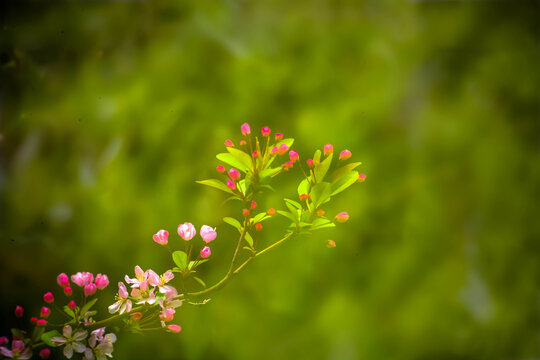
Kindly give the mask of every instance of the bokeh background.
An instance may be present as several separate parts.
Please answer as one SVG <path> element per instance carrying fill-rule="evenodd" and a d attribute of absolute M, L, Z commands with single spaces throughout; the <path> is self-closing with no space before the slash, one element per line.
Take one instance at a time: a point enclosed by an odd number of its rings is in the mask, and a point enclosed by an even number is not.
<path fill-rule="evenodd" d="M 296 139 L 295 147 L 304 159 L 326 143 L 351 150 L 368 180 L 337 197 L 326 209 L 329 214 L 348 210 L 352 219 L 344 225 L 293 241 L 257 260 L 204 307 L 183 306 L 176 317 L 183 328 L 180 335 L 157 333 L 121 335 L 113 354 L 118 359 L 526 359 L 540 358 L 540 84 L 539 1 L 345 1 L 93 2 L 1 2 L 0 139 L 1 154 L 0 285 L 2 335 L 19 324 L 13 316 L 14 305 L 22 304 L 29 315 L 38 311 L 43 293 L 52 289 L 62 298 L 54 278 L 59 272 L 107 272 L 113 284 L 138 265 L 164 272 L 172 265 L 167 253 L 150 238 L 161 227 L 170 231 L 173 244 L 177 225 L 186 221 L 217 226 L 219 236 L 213 247 L 212 261 L 201 268 L 209 284 L 222 277 L 237 236 L 220 218 L 239 213 L 238 203 L 223 204 L 224 194 L 193 182 L 212 176 L 225 139 L 240 140 L 240 125 L 247 121 L 255 132 L 265 125 Z M 290 197 L 301 176 L 297 169 L 279 182 Z M 278 221 L 265 227 L 261 241 L 269 243 L 283 232 Z M 259 205 L 280 208 L 279 198 L 271 196 Z M 106 289 L 104 299 L 113 299 L 116 287 Z M 336 249 L 325 248 L 327 238 L 336 240 Z"/>

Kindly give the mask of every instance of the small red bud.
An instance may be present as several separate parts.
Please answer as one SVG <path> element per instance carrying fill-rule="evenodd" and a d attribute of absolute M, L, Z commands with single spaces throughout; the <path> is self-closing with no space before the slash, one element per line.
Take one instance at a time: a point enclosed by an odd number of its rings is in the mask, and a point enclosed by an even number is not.
<path fill-rule="evenodd" d="M 67 306 L 68 306 L 69 309 L 74 310 L 76 307 L 76 305 L 74 301 L 73 300 L 69 302 Z"/>
<path fill-rule="evenodd" d="M 330 248 L 335 248 L 336 246 L 335 242 L 332 240 L 328 240 L 327 243 L 327 247 Z"/>
<path fill-rule="evenodd" d="M 256 158 L 258 156 L 258 152 L 256 151 L 255 150 L 252 154 L 252 157 Z"/>
<path fill-rule="evenodd" d="M 313 168 L 314 167 L 314 163 L 313 159 L 308 159 L 306 162 L 309 168 Z"/>
<path fill-rule="evenodd" d="M 39 353 L 40 358 L 44 359 L 48 359 L 49 358 L 51 353 L 50 349 L 46 348 L 43 348 Z"/>
<path fill-rule="evenodd" d="M 366 175 L 364 174 L 359 174 L 358 181 L 360 182 L 364 182 L 366 178 Z"/>
<path fill-rule="evenodd" d="M 243 209 L 242 212 L 244 217 L 248 217 L 250 215 L 250 211 L 247 209 Z"/>
<path fill-rule="evenodd" d="M 317 211 L 317 215 L 321 217 L 324 216 L 325 212 L 324 210 L 320 209 Z"/>
<path fill-rule="evenodd" d="M 332 153 L 333 153 L 333 145 L 329 144 L 326 144 L 324 147 L 324 155 L 327 156 Z"/>
<path fill-rule="evenodd" d="M 275 138 L 276 141 L 278 141 L 282 139 L 283 138 L 283 134 L 281 133 L 276 133 Z"/>
<path fill-rule="evenodd" d="M 40 312 L 40 317 L 44 318 L 48 318 L 51 313 L 51 311 L 50 309 L 46 307 L 42 307 L 42 308 Z"/>
<path fill-rule="evenodd" d="M 308 199 L 308 194 L 301 194 L 300 193 L 299 198 L 301 201 L 306 201 L 304 200 Z"/>
<path fill-rule="evenodd" d="M 255 209 L 257 207 L 257 203 L 253 201 L 251 204 L 251 209 Z"/>
<path fill-rule="evenodd" d="M 46 327 L 47 323 L 47 321 L 43 319 L 38 319 L 36 323 L 36 326 L 39 327 Z"/>
<path fill-rule="evenodd" d="M 217 172 L 221 173 L 222 174 L 226 172 L 226 170 L 222 165 L 218 165 L 216 168 Z"/>
<path fill-rule="evenodd" d="M 225 146 L 230 147 L 234 147 L 234 143 L 230 140 L 228 138 L 225 142 Z"/>
<path fill-rule="evenodd" d="M 275 213 L 276 212 L 274 208 L 270 208 L 267 212 L 268 215 L 273 216 Z"/>
<path fill-rule="evenodd" d="M 239 144 L 241 145 L 239 146 L 243 146 L 247 144 L 245 140 L 241 140 Z"/>
<path fill-rule="evenodd" d="M 23 316 L 24 311 L 22 307 L 17 305 L 15 309 L 15 316 L 18 318 L 24 317 Z"/>
<path fill-rule="evenodd" d="M 38 319 L 36 317 L 32 317 L 31 316 L 30 321 L 32 324 L 36 324 Z"/>
<path fill-rule="evenodd" d="M 264 126 L 262 129 L 262 135 L 265 137 L 270 135 L 271 131 L 269 127 L 268 126 Z"/>
<path fill-rule="evenodd" d="M 50 304 L 54 302 L 54 297 L 52 293 L 50 292 L 48 292 L 44 294 L 43 298 L 45 302 Z"/>
<path fill-rule="evenodd" d="M 66 296 L 71 296 L 72 294 L 72 288 L 68 286 L 67 285 L 64 289 L 64 292 Z"/>
<path fill-rule="evenodd" d="M 263 225 L 259 223 L 258 222 L 255 226 L 255 230 L 257 231 L 261 231 L 263 227 Z"/>

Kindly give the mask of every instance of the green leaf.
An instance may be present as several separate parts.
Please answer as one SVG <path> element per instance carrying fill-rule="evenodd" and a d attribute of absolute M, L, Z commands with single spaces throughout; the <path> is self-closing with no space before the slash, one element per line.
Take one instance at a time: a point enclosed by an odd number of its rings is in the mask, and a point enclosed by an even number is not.
<path fill-rule="evenodd" d="M 316 164 L 316 165 L 320 163 L 320 159 L 321 155 L 322 154 L 320 150 L 316 150 L 313 157 L 314 164 Z"/>
<path fill-rule="evenodd" d="M 194 280 L 196 281 L 205 288 L 206 288 L 206 286 L 205 282 L 201 279 L 197 277 L 193 277 Z"/>
<path fill-rule="evenodd" d="M 332 189 L 331 196 L 333 196 L 343 191 L 347 188 L 355 183 L 358 179 L 359 175 L 357 171 L 353 171 L 332 185 Z"/>
<path fill-rule="evenodd" d="M 263 220 L 267 215 L 267 213 L 265 212 L 261 212 L 253 217 L 252 219 L 255 224 Z"/>
<path fill-rule="evenodd" d="M 276 192 L 276 190 L 271 186 L 266 184 L 264 185 L 259 186 L 262 188 L 266 188 L 272 191 L 272 192 Z"/>
<path fill-rule="evenodd" d="M 326 174 L 327 173 L 330 166 L 333 158 L 333 154 L 329 154 L 323 161 L 316 165 L 315 166 L 314 171 L 314 175 L 317 183 L 323 181 Z"/>
<path fill-rule="evenodd" d="M 267 177 L 273 177 L 280 173 L 282 169 L 282 167 L 278 167 L 274 168 L 268 168 L 264 170 L 262 170 L 259 174 L 259 176 L 261 180 Z"/>
<path fill-rule="evenodd" d="M 98 299 L 96 298 L 95 298 L 84 305 L 81 309 L 80 313 L 83 317 L 84 316 L 86 312 L 90 310 L 95 303 L 96 303 Z"/>
<path fill-rule="evenodd" d="M 358 166 L 362 164 L 361 162 L 354 162 L 356 163 L 351 163 L 341 167 L 335 170 L 331 176 L 329 180 L 332 184 L 338 181 L 349 173 L 353 170 Z"/>
<path fill-rule="evenodd" d="M 314 230 L 331 227 L 335 227 L 335 224 L 331 221 L 325 218 L 318 218 L 314 220 L 310 230 Z"/>
<path fill-rule="evenodd" d="M 332 187 L 330 183 L 326 182 L 319 182 L 313 186 L 311 193 L 311 199 L 313 203 L 316 208 L 330 198 L 331 190 L 332 192 Z"/>
<path fill-rule="evenodd" d="M 253 239 L 249 233 L 247 231 L 245 234 L 245 238 L 247 242 L 250 246 L 251 247 L 253 247 L 254 240 Z"/>
<path fill-rule="evenodd" d="M 285 211 L 279 210 L 276 211 L 276 212 L 281 215 L 288 218 L 294 222 L 295 223 L 298 221 L 297 217 L 295 217 L 290 213 Z"/>
<path fill-rule="evenodd" d="M 229 217 L 224 217 L 223 220 L 226 223 L 234 227 L 241 233 L 243 228 L 241 223 L 237 220 L 233 218 Z"/>
<path fill-rule="evenodd" d="M 181 251 L 176 251 L 172 253 L 172 258 L 174 262 L 180 269 L 184 270 L 187 266 L 187 255 L 185 252 Z"/>
<path fill-rule="evenodd" d="M 309 179 L 305 179 L 301 181 L 297 189 L 298 195 L 305 194 L 309 194 L 310 190 L 310 184 Z"/>
<path fill-rule="evenodd" d="M 24 340 L 26 338 L 26 334 L 22 330 L 14 328 L 11 328 L 11 333 L 15 336 L 22 340 Z"/>
<path fill-rule="evenodd" d="M 275 146 L 279 148 L 282 144 L 286 144 L 289 148 L 293 145 L 294 141 L 294 139 L 292 138 L 288 138 L 280 141 L 271 147 Z M 279 157 L 279 155 L 275 156 L 271 156 L 268 161 L 265 167 L 265 168 L 269 168 L 270 166 L 277 157 Z"/>
<path fill-rule="evenodd" d="M 193 260 L 189 262 L 188 267 L 188 269 L 193 269 L 197 267 L 203 263 L 207 262 L 209 260 L 207 259 L 200 259 L 198 262 Z M 198 265 L 194 266 L 196 262 L 197 264 Z"/>
<path fill-rule="evenodd" d="M 302 210 L 302 205 L 299 203 L 293 200 L 286 198 L 284 198 L 284 201 L 289 204 L 300 210 L 301 208 Z"/>
<path fill-rule="evenodd" d="M 231 189 L 226 186 L 226 184 L 216 179 L 207 179 L 209 180 L 204 180 L 196 181 L 197 183 L 205 185 L 216 188 L 223 191 L 234 195 L 234 193 Z"/>
<path fill-rule="evenodd" d="M 60 345 L 56 345 L 50 340 L 54 337 L 64 337 L 56 330 L 53 330 L 46 332 L 41 335 L 41 340 L 46 344 L 49 346 L 54 347 L 58 346 Z"/>
<path fill-rule="evenodd" d="M 216 158 L 221 161 L 237 169 L 246 173 L 250 167 L 246 167 L 245 164 L 237 159 L 236 157 L 229 153 L 221 153 L 216 155 Z"/>
<path fill-rule="evenodd" d="M 237 187 L 240 192 L 245 195 L 246 193 L 247 188 L 246 183 L 246 179 L 242 179 L 237 183 Z"/>
<path fill-rule="evenodd" d="M 36 342 L 40 339 L 42 334 L 43 334 L 45 329 L 42 327 L 35 327 L 32 333 L 32 342 Z"/>
<path fill-rule="evenodd" d="M 290 203 L 286 202 L 286 206 L 287 206 L 290 212 L 294 217 L 298 219 L 298 217 L 300 212 L 301 211 L 292 205 Z"/>
<path fill-rule="evenodd" d="M 252 167 L 252 161 L 251 156 L 246 153 L 245 152 L 240 150 L 233 147 L 227 147 L 227 149 L 232 156 L 246 168 L 246 170 L 250 170 Z"/>
<path fill-rule="evenodd" d="M 69 316 L 74 319 L 75 318 L 75 314 L 73 310 L 71 309 L 70 309 L 67 305 L 63 307 L 65 313 Z"/>

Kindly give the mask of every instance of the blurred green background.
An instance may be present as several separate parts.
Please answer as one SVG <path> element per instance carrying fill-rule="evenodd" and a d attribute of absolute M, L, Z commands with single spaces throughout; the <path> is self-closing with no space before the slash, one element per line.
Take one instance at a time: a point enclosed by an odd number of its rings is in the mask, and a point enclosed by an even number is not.
<path fill-rule="evenodd" d="M 15 304 L 24 305 L 28 315 L 38 313 L 43 293 L 52 289 L 62 298 L 54 278 L 59 272 L 106 272 L 114 284 L 107 289 L 101 309 L 112 303 L 117 282 L 137 264 L 161 272 L 172 266 L 167 253 L 152 241 L 152 234 L 162 228 L 171 231 L 171 243 L 177 242 L 176 226 L 186 221 L 217 226 L 219 237 L 213 244 L 212 261 L 201 268 L 209 284 L 224 274 L 237 235 L 220 218 L 239 212 L 239 203 L 221 205 L 226 196 L 193 181 L 215 176 L 216 153 L 222 152 L 224 139 L 240 140 L 240 125 L 247 121 L 256 133 L 264 125 L 296 139 L 295 147 L 304 159 L 327 143 L 351 150 L 368 179 L 335 199 L 326 210 L 330 214 L 348 210 L 350 222 L 289 243 L 252 263 L 247 271 L 215 295 L 207 306 L 179 308 L 176 321 L 184 328 L 180 334 L 121 335 L 113 354 L 116 359 L 528 359 L 540 357 L 540 128 L 540 2 L 346 1 L 96 2 L 3 2 L 1 6 L 1 173 L 0 259 L 2 336 L 19 323 L 12 317 Z M 301 176 L 297 169 L 281 180 L 290 197 Z M 280 226 L 267 225 L 261 237 L 267 244 L 281 234 Z M 260 206 L 279 208 L 279 198 L 271 197 Z M 325 248 L 327 238 L 336 240 L 336 249 Z"/>

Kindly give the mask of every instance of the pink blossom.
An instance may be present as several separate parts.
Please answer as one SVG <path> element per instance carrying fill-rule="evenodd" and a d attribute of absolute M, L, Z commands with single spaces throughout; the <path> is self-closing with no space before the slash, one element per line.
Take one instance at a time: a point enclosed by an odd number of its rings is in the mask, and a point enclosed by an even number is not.
<path fill-rule="evenodd" d="M 282 155 L 286 153 L 289 149 L 289 146 L 283 143 L 283 144 L 280 145 L 279 150 L 279 154 Z"/>
<path fill-rule="evenodd" d="M 225 142 L 225 146 L 230 147 L 234 147 L 234 143 L 230 140 L 228 138 Z"/>
<path fill-rule="evenodd" d="M 9 339 L 5 336 L 1 336 L 3 337 L 0 337 L 0 346 L 4 346 L 4 345 L 9 343 Z"/>
<path fill-rule="evenodd" d="M 92 283 L 91 284 L 85 285 L 84 289 L 84 293 L 85 297 L 91 296 L 92 295 L 96 293 L 97 289 L 97 288 L 96 284 Z"/>
<path fill-rule="evenodd" d="M 192 239 L 196 234 L 196 230 L 193 224 L 187 222 L 179 225 L 177 231 L 180 237 L 181 236 L 184 240 L 188 241 Z"/>
<path fill-rule="evenodd" d="M 212 241 L 216 238 L 217 234 L 217 231 L 216 233 L 215 228 L 213 228 L 207 225 L 203 225 L 200 230 L 200 234 L 204 242 L 208 243 Z"/>
<path fill-rule="evenodd" d="M 73 300 L 69 302 L 67 306 L 68 306 L 69 309 L 74 310 L 76 307 L 76 305 L 74 301 Z"/>
<path fill-rule="evenodd" d="M 324 155 L 327 156 L 332 153 L 333 153 L 333 145 L 329 144 L 326 144 L 324 147 Z"/>
<path fill-rule="evenodd" d="M 47 321 L 43 319 L 38 319 L 36 322 L 36 326 L 39 327 L 46 327 L 47 323 Z"/>
<path fill-rule="evenodd" d="M 97 288 L 97 289 L 102 290 L 106 288 L 108 286 L 109 282 L 107 275 L 103 274 L 97 274 L 95 280 L 95 284 Z"/>
<path fill-rule="evenodd" d="M 146 271 L 148 278 L 149 284 L 153 286 L 157 286 L 160 293 L 166 293 L 173 290 L 176 291 L 172 286 L 166 284 L 174 278 L 174 274 L 170 271 L 165 272 L 164 274 L 160 276 L 152 270 L 150 269 Z"/>
<path fill-rule="evenodd" d="M 42 307 L 40 313 L 40 317 L 44 318 L 48 318 L 51 313 L 51 311 L 50 309 L 46 307 Z"/>
<path fill-rule="evenodd" d="M 291 161 L 294 162 L 295 162 L 299 160 L 299 156 L 297 152 L 293 150 L 289 152 L 289 156 Z"/>
<path fill-rule="evenodd" d="M 250 126 L 246 123 L 245 123 L 241 125 L 241 131 L 244 136 L 250 134 Z"/>
<path fill-rule="evenodd" d="M 352 155 L 351 151 L 350 151 L 346 149 L 341 152 L 339 156 L 339 160 L 345 160 L 349 159 Z"/>
<path fill-rule="evenodd" d="M 181 331 L 181 327 L 179 325 L 173 324 L 168 325 L 167 327 L 171 332 L 175 333 L 179 333 Z"/>
<path fill-rule="evenodd" d="M 25 349 L 24 341 L 20 340 L 13 340 L 12 345 L 12 350 L 9 350 L 5 347 L 0 347 L 0 354 L 4 355 L 5 357 L 17 359 L 31 359 L 32 355 L 31 349 L 29 347 Z"/>
<path fill-rule="evenodd" d="M 165 245 L 169 242 L 168 241 L 169 232 L 165 230 L 160 230 L 155 234 L 153 236 L 153 240 L 157 243 L 161 245 Z"/>
<path fill-rule="evenodd" d="M 118 311 L 122 314 L 125 312 L 129 313 L 132 308 L 132 303 L 130 299 L 128 299 L 129 295 L 127 291 L 126 287 L 123 282 L 119 282 L 118 285 L 119 289 L 117 298 L 118 300 L 113 304 L 108 307 L 109 313 L 114 313 Z"/>
<path fill-rule="evenodd" d="M 275 138 L 276 141 L 278 141 L 282 139 L 283 138 L 283 134 L 281 133 L 276 133 Z"/>
<path fill-rule="evenodd" d="M 216 168 L 217 172 L 222 173 L 222 174 L 225 173 L 226 169 L 221 165 L 218 165 Z"/>
<path fill-rule="evenodd" d="M 136 267 L 135 265 L 135 278 L 129 278 L 128 275 L 125 275 L 125 281 L 129 284 L 134 284 L 130 287 L 134 288 L 139 287 L 141 283 L 146 282 L 147 280 L 147 273 L 143 271 L 141 267 L 137 265 Z"/>
<path fill-rule="evenodd" d="M 235 183 L 231 180 L 227 180 L 227 182 L 226 186 L 232 190 L 234 190 L 236 187 Z"/>
<path fill-rule="evenodd" d="M 262 129 L 262 135 L 265 137 L 270 135 L 271 131 L 271 130 L 268 126 L 264 126 Z"/>
<path fill-rule="evenodd" d="M 15 317 L 19 318 L 23 317 L 23 315 L 24 311 L 22 307 L 17 305 L 15 309 Z"/>
<path fill-rule="evenodd" d="M 48 359 L 50 356 L 51 352 L 49 348 L 43 348 L 39 353 L 40 358 L 44 359 Z"/>
<path fill-rule="evenodd" d="M 228 173 L 229 177 L 234 181 L 238 181 L 239 180 L 241 176 L 240 172 L 236 169 L 235 168 L 231 168 Z"/>
<path fill-rule="evenodd" d="M 64 288 L 67 286 L 70 286 L 69 280 L 68 276 L 64 273 L 62 273 L 57 276 L 57 281 L 58 285 Z"/>
<path fill-rule="evenodd" d="M 174 319 L 175 309 L 173 308 L 167 307 L 169 308 L 166 308 L 160 312 L 160 319 L 166 322 L 169 322 L 173 320 Z"/>
<path fill-rule="evenodd" d="M 342 213 L 338 213 L 335 218 L 336 218 L 336 221 L 340 223 L 345 223 L 349 218 L 349 214 L 346 212 L 340 212 Z"/>
<path fill-rule="evenodd" d="M 71 296 L 72 294 L 72 288 L 70 286 L 66 286 L 64 289 L 64 292 L 66 296 Z"/>
<path fill-rule="evenodd" d="M 156 302 L 156 298 L 154 292 L 155 288 L 149 289 L 149 285 L 148 281 L 144 281 L 146 282 L 142 282 L 138 288 L 132 288 L 131 295 L 133 297 L 137 299 L 135 300 L 138 300 L 137 304 L 142 304 L 147 303 L 150 305 L 154 304 Z"/>
<path fill-rule="evenodd" d="M 366 175 L 364 174 L 359 174 L 358 181 L 360 182 L 364 182 L 366 178 Z"/>
<path fill-rule="evenodd" d="M 93 274 L 89 272 L 79 272 L 71 276 L 71 280 L 77 285 L 80 287 L 83 287 L 93 282 L 94 278 Z"/>
<path fill-rule="evenodd" d="M 278 153 L 279 153 L 279 148 L 276 146 L 274 146 L 271 150 L 271 154 L 274 155 Z"/>
<path fill-rule="evenodd" d="M 52 293 L 50 292 L 48 292 L 44 294 L 43 298 L 46 303 L 50 303 L 49 304 L 54 302 L 54 297 Z"/>
<path fill-rule="evenodd" d="M 204 258 L 208 258 L 211 254 L 211 251 L 209 247 L 207 246 L 206 246 L 200 251 L 200 255 L 204 260 Z"/>

